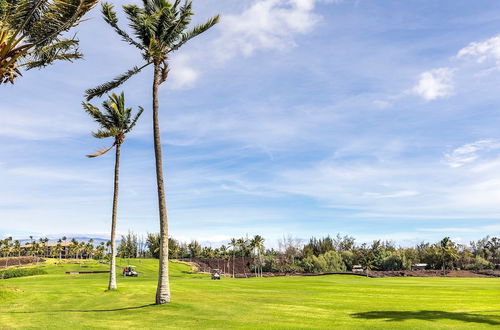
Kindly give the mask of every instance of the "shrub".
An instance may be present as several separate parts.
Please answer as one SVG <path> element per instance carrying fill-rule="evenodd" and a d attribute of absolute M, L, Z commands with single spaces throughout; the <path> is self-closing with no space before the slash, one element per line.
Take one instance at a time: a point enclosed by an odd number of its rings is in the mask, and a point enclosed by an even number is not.
<path fill-rule="evenodd" d="M 302 259 L 302 266 L 306 272 L 318 273 L 321 272 L 346 272 L 346 267 L 344 263 L 340 254 L 334 251 L 329 251 L 317 257 L 316 256 L 312 256 Z"/>
<path fill-rule="evenodd" d="M 399 255 L 395 254 L 391 254 L 383 259 L 381 266 L 381 270 L 388 271 L 396 271 L 403 270 L 404 268 L 404 258 Z"/>
<path fill-rule="evenodd" d="M 1 271 L 0 272 L 0 279 L 7 279 L 12 278 L 29 276 L 47 274 L 46 271 L 40 268 L 10 268 L 12 269 L 8 269 Z"/>
<path fill-rule="evenodd" d="M 465 267 L 469 270 L 480 270 L 491 269 L 495 269 L 495 265 L 492 263 L 479 256 L 476 256 L 473 260 L 473 262 Z"/>
<path fill-rule="evenodd" d="M 287 263 L 279 266 L 278 267 L 278 271 L 284 273 L 299 273 L 304 271 L 304 270 L 301 266 L 296 264 Z"/>
<path fill-rule="evenodd" d="M 342 251 L 341 254 L 342 259 L 347 270 L 352 270 L 352 268 L 355 262 L 355 256 L 353 252 L 349 251 Z"/>

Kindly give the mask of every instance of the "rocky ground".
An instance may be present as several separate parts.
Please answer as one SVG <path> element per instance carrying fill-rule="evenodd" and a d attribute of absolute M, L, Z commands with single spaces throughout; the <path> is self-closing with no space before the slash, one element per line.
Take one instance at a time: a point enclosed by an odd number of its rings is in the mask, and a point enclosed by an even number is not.
<path fill-rule="evenodd" d="M 40 262 L 45 261 L 41 258 L 37 257 L 25 256 L 27 257 L 18 257 L 0 258 L 0 268 L 5 268 L 11 266 L 18 266 L 23 265 Z"/>

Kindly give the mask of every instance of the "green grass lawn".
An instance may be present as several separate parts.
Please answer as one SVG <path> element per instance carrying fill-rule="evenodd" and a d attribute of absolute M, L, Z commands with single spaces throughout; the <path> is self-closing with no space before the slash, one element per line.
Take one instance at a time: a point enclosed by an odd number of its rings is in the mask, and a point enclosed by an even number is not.
<path fill-rule="evenodd" d="M 495 327 L 500 329 L 500 279 L 478 278 L 382 278 L 378 279 L 350 276 L 289 277 L 210 280 L 208 275 L 191 273 L 189 266 L 178 263 L 171 263 L 171 283 L 173 299 L 172 303 L 162 306 L 149 305 L 154 301 L 157 260 L 132 260 L 141 273 L 139 278 L 119 278 L 119 291 L 106 293 L 107 274 L 87 275 L 65 275 L 66 270 L 105 270 L 107 266 L 94 262 L 85 263 L 85 267 L 75 264 L 56 265 L 51 261 L 43 266 L 48 274 L 37 276 L 0 280 L 0 328 L 132 328 L 355 328 L 378 328 L 382 329 L 403 328 L 433 328 L 462 329 Z M 122 266 L 126 261 L 119 261 Z"/>

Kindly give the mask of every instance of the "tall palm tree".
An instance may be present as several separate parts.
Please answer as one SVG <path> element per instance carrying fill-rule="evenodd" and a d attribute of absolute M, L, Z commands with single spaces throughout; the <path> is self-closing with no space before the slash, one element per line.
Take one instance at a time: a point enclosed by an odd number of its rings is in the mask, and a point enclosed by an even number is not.
<path fill-rule="evenodd" d="M 142 106 L 132 119 L 132 108 L 125 108 L 125 99 L 123 91 L 120 95 L 112 94 L 107 101 L 102 102 L 104 113 L 98 108 L 89 103 L 82 102 L 85 111 L 101 126 L 97 131 L 92 133 L 94 137 L 101 139 L 110 137 L 114 138 L 114 143 L 108 148 L 103 149 L 92 155 L 86 156 L 92 158 L 100 156 L 115 148 L 114 190 L 112 213 L 111 238 L 111 251 L 110 274 L 108 289 L 113 290 L 117 288 L 116 281 L 116 248 L 115 244 L 116 236 L 116 224 L 118 200 L 119 182 L 119 170 L 121 145 L 124 141 L 126 134 L 132 130 L 143 111 Z"/>
<path fill-rule="evenodd" d="M 192 1 L 186 0 L 181 6 L 181 0 L 170 1 L 166 0 L 143 0 L 143 7 L 132 5 L 123 6 L 136 40 L 118 26 L 118 20 L 112 5 L 108 3 L 103 3 L 102 12 L 105 20 L 124 41 L 134 46 L 141 52 L 144 62 L 141 66 L 136 66 L 113 80 L 97 87 L 86 91 L 87 100 L 100 96 L 117 87 L 149 65 L 153 66 L 152 98 L 154 145 L 161 239 L 160 246 L 159 278 L 156 294 L 156 305 L 170 302 L 170 290 L 168 274 L 168 223 L 165 194 L 159 120 L 159 106 L 158 91 L 159 85 L 166 81 L 169 73 L 169 65 L 168 61 L 171 54 L 179 49 L 190 40 L 208 30 L 219 21 L 219 15 L 215 16 L 203 24 L 189 28 L 193 14 L 192 9 Z"/>
<path fill-rule="evenodd" d="M 31 69 L 44 67 L 58 60 L 72 61 L 83 57 L 78 49 L 79 41 L 74 37 L 63 37 L 64 33 L 68 31 L 80 23 L 84 15 L 94 7 L 98 0 L 66 0 L 62 1 L 54 0 L 0 0 L 0 85 L 10 82 L 13 84 L 15 79 L 21 75 L 21 68 Z"/>

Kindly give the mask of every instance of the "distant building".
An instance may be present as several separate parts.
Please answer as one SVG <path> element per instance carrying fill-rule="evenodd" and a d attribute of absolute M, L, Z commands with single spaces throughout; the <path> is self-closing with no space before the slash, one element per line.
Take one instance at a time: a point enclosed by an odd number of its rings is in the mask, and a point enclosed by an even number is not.
<path fill-rule="evenodd" d="M 62 243 L 46 243 L 45 246 L 45 250 L 43 253 L 44 256 L 51 256 L 53 251 L 57 246 L 59 244 L 61 245 L 61 257 L 65 258 L 69 257 L 69 248 L 71 244 L 70 242 L 60 242 Z M 20 247 L 23 255 L 30 255 L 30 251 L 32 244 L 28 243 Z"/>
<path fill-rule="evenodd" d="M 412 266 L 412 270 L 416 271 L 421 270 L 425 270 L 427 268 L 427 264 L 425 263 L 421 263 L 417 264 L 413 264 Z"/>

